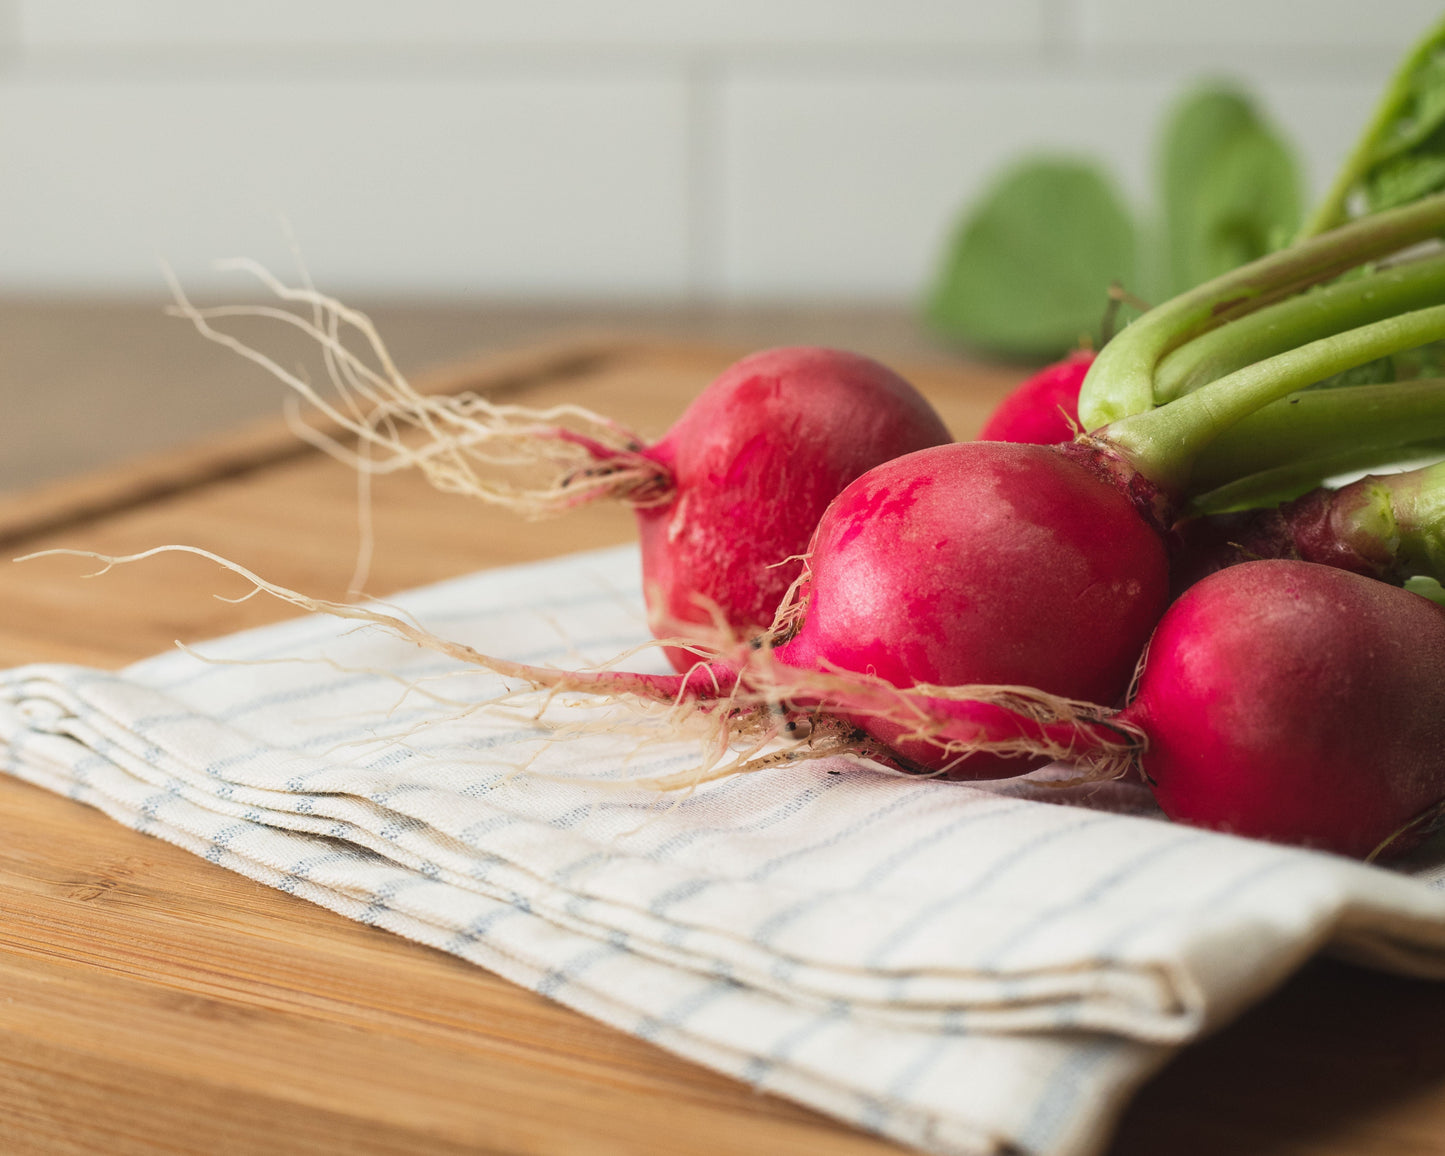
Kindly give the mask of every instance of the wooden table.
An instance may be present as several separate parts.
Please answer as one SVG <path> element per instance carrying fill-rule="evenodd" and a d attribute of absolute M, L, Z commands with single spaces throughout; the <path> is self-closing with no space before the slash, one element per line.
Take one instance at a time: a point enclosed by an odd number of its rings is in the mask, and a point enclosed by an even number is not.
<path fill-rule="evenodd" d="M 893 1146 L 683 1061 L 443 954 L 344 919 L 119 826 L 90 809 L 0 775 L 0 1153 L 811 1153 L 837 1155 L 898 1151 Z M 1318 962 L 1244 1020 L 1188 1052 L 1140 1094 L 1113 1149 L 1116 1154 L 1445 1153 L 1445 988 Z M 355 481 L 344 467 L 299 446 L 270 422 L 190 448 L 0 501 L 0 540 L 11 555 L 62 544 L 120 553 L 174 541 L 209 547 L 291 587 L 330 598 L 342 595 L 354 554 Z M 287 611 L 273 603 L 222 604 L 210 595 L 238 592 L 237 584 L 197 558 L 170 557 L 84 581 L 73 558 L 0 567 L 0 665 L 56 660 L 112 667 L 168 647 L 276 619 Z M 623 509 L 595 509 L 558 522 L 525 524 L 398 476 L 375 491 L 378 550 L 370 588 L 378 595 L 475 569 L 630 540 L 631 516 Z M 654 434 L 739 350 L 682 343 L 591 340 L 507 355 L 430 382 L 432 388 L 478 387 L 536 404 L 575 400 Z M 902 367 L 935 400 L 958 436 L 968 435 L 1017 374 L 936 366 Z"/>

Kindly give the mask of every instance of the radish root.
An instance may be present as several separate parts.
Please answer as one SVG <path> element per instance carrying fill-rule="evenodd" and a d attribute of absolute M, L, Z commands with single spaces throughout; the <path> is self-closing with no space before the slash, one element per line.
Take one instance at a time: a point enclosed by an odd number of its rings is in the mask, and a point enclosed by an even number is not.
<path fill-rule="evenodd" d="M 532 517 L 549 516 L 607 496 L 646 507 L 670 501 L 673 481 L 667 468 L 645 456 L 643 440 L 620 424 L 580 406 L 565 405 L 541 409 L 492 403 L 479 394 L 429 395 L 418 392 L 397 367 L 368 316 L 309 286 L 289 287 L 256 261 L 240 258 L 217 263 L 222 270 L 249 273 L 282 304 L 199 307 L 190 301 L 174 275 L 166 273 L 176 303 L 167 312 L 189 320 L 201 335 L 256 364 L 292 390 L 287 419 L 298 437 L 366 476 L 419 468 L 437 490 L 467 496 Z M 296 329 L 316 344 L 322 354 L 330 390 L 321 389 L 238 337 L 217 327 L 217 323 L 242 318 L 267 320 Z M 355 446 L 303 419 L 303 403 L 355 439 Z"/>
<path fill-rule="evenodd" d="M 1133 766 L 1145 744 L 1144 731 L 1094 704 L 1055 696 L 1030 687 L 988 685 L 896 687 L 879 678 L 842 670 L 802 671 L 776 663 L 770 647 L 738 644 L 713 652 L 692 640 L 663 638 L 643 647 L 686 647 L 700 659 L 682 675 L 630 673 L 607 668 L 568 670 L 513 662 L 437 636 L 401 610 L 378 603 L 359 605 L 311 597 L 267 580 L 238 564 L 197 546 L 167 545 L 120 557 L 76 549 L 52 549 L 15 559 L 73 555 L 102 563 L 94 577 L 115 567 L 170 553 L 187 553 L 209 560 L 252 584 L 247 594 L 222 600 L 240 602 L 263 593 L 301 609 L 379 627 L 417 646 L 522 685 L 486 702 L 464 706 L 461 715 L 514 703 L 518 695 L 541 691 L 544 698 L 530 717 L 540 720 L 555 700 L 569 704 L 626 701 L 649 719 L 636 730 L 642 740 L 701 739 L 703 756 L 698 765 L 676 774 L 635 781 L 662 791 L 690 789 L 715 779 L 839 755 L 876 769 L 925 777 L 946 777 L 971 754 L 1048 758 L 1074 764 L 1080 775 L 1049 784 L 1065 788 L 1121 776 Z M 856 728 L 847 715 L 885 719 L 901 728 L 901 739 L 929 744 L 944 755 L 942 768 L 924 771 Z M 1010 717 L 1009 733 L 1000 737 L 970 717 L 978 707 L 998 709 Z M 576 736 L 629 729 L 611 720 L 574 727 Z"/>

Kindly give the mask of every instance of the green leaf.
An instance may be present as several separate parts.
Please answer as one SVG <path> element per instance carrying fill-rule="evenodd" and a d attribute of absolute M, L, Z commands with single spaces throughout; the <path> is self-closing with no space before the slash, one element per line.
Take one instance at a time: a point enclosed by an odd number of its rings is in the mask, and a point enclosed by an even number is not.
<path fill-rule="evenodd" d="M 1403 91 L 1394 116 L 1383 126 L 1372 159 L 1373 164 L 1381 164 L 1423 144 L 1445 124 L 1445 55 L 1444 46 L 1430 41 L 1427 49 L 1406 76 Z"/>
<path fill-rule="evenodd" d="M 942 335 L 1010 355 L 1045 357 L 1060 354 L 1095 335 L 1109 303 L 1109 286 L 1114 282 L 1132 285 L 1136 270 L 1136 238 L 1131 218 L 1113 184 L 1097 167 L 1083 162 L 1058 158 L 1030 160 L 1006 172 L 960 222 L 927 305 L 928 320 Z"/>
<path fill-rule="evenodd" d="M 1394 116 L 1383 124 L 1378 142 L 1361 178 L 1371 212 L 1405 204 L 1445 187 L 1445 45 L 1433 43 L 1404 77 L 1404 84 Z"/>
<path fill-rule="evenodd" d="M 1351 217 L 1362 193 L 1368 212 L 1397 207 L 1445 189 L 1445 20 L 1430 29 L 1408 54 L 1392 78 L 1365 129 L 1324 198 L 1308 218 L 1297 239 L 1313 236 L 1344 223 Z"/>
<path fill-rule="evenodd" d="M 1300 178 L 1293 156 L 1280 137 L 1267 126 L 1251 101 L 1238 90 L 1210 86 L 1180 100 L 1169 119 L 1162 136 L 1161 177 L 1166 244 L 1169 260 L 1169 283 L 1173 292 L 1182 292 L 1283 246 L 1299 224 L 1300 213 Z"/>
<path fill-rule="evenodd" d="M 1369 211 L 1375 212 L 1409 203 L 1445 187 L 1445 139 L 1431 138 L 1412 150 L 1370 170 L 1363 179 Z"/>

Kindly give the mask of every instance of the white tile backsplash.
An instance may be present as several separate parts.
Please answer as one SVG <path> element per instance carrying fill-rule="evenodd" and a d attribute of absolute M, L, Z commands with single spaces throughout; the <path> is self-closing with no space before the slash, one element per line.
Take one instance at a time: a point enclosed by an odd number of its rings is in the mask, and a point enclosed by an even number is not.
<path fill-rule="evenodd" d="M 1150 200 L 1153 138 L 1169 100 L 1200 75 L 1237 75 L 1252 86 L 1299 147 L 1314 188 L 1322 186 L 1363 122 L 1398 52 L 1442 12 L 1423 0 L 1213 0 L 893 0 L 737 0 L 721 3 L 456 0 L 249 0 L 244 5 L 167 0 L 0 0 L 0 290 L 136 291 L 159 287 L 153 260 L 165 255 L 194 280 L 211 257 L 240 252 L 287 259 L 278 217 L 285 215 L 318 279 L 341 292 L 903 299 L 922 291 L 957 211 L 1009 160 L 1038 147 L 1100 157 L 1138 205 Z"/>
<path fill-rule="evenodd" d="M 1079 92 L 1036 69 L 1026 76 L 946 79 L 902 77 L 819 80 L 739 79 L 728 87 L 725 147 L 729 159 L 723 251 L 723 286 L 728 295 L 776 297 L 811 294 L 845 297 L 916 294 L 931 270 L 953 216 L 993 173 L 1020 153 L 1042 148 L 1074 154 L 1105 154 L 1116 162 L 1129 189 L 1137 194 L 1143 185 L 1141 144 L 1151 131 L 1154 107 L 1169 94 L 1166 85 L 1098 82 Z"/>
<path fill-rule="evenodd" d="M 625 80 L 554 76 L 549 78 L 395 83 L 17 82 L 0 87 L 0 219 L 7 222 L 0 260 L 7 286 L 28 289 L 148 288 L 159 285 L 155 259 L 168 257 L 192 283 L 204 282 L 208 258 L 242 253 L 285 260 L 280 217 L 288 219 L 311 269 L 324 285 L 352 291 L 676 294 L 688 288 L 685 89 L 678 79 Z"/>
<path fill-rule="evenodd" d="M 1038 151 L 1093 158 L 1108 169 L 1141 219 L 1156 212 L 1155 141 L 1165 110 L 1180 91 L 1182 78 L 1157 76 L 1129 80 L 1096 75 L 1085 81 L 1039 69 L 1023 75 L 950 79 L 902 77 L 814 81 L 739 79 L 728 87 L 725 144 L 728 180 L 722 229 L 722 290 L 733 298 L 821 295 L 845 297 L 916 294 L 927 283 L 962 207 L 981 193 L 1001 168 L 1023 153 Z M 1359 83 L 1333 84 L 1259 79 L 1250 84 L 1297 150 L 1305 176 L 1314 190 L 1322 188 L 1366 119 L 1376 86 Z"/>

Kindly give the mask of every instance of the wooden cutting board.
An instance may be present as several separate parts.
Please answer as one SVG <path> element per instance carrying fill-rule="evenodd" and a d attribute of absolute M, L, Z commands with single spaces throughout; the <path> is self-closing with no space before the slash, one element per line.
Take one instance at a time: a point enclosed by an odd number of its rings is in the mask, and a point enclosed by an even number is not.
<path fill-rule="evenodd" d="M 117 825 L 91 809 L 0 775 L 0 1153 L 793 1153 L 835 1156 L 896 1151 L 893 1146 L 688 1063 L 446 955 L 344 919 Z M 1116 1153 L 1445 1153 L 1445 988 L 1316 963 L 1269 1004 L 1187 1055 L 1145 1090 L 1125 1120 Z M 9 556 L 61 545 L 123 554 L 170 542 L 208 547 L 290 587 L 325 597 L 343 596 L 356 549 L 354 475 L 298 442 L 277 422 L 0 502 L 0 544 Z M 200 559 L 171 556 L 87 580 L 74 558 L 0 565 L 0 665 L 62 660 L 113 668 L 156 651 L 288 616 L 275 602 L 223 603 L 212 596 L 244 592 L 239 582 Z M 631 540 L 631 515 L 619 508 L 594 509 L 556 522 L 524 523 L 402 476 L 379 481 L 374 496 L 377 549 L 369 590 L 381 595 L 465 572 Z M 739 349 L 595 337 L 521 352 L 427 378 L 426 389 L 477 389 L 536 405 L 575 401 L 655 436 Z M 957 436 L 970 435 L 1017 374 L 937 365 L 902 368 L 938 404 Z"/>

